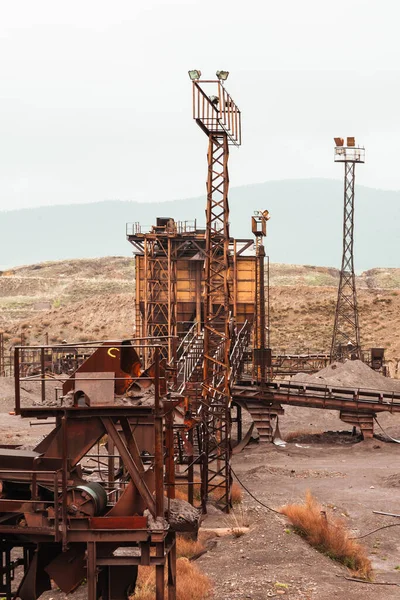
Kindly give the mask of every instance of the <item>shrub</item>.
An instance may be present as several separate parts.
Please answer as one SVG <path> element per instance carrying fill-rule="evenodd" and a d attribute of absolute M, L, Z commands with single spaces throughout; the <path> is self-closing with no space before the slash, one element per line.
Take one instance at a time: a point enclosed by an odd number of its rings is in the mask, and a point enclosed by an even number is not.
<path fill-rule="evenodd" d="M 202 573 L 196 566 L 185 558 L 179 558 L 177 562 L 177 600 L 205 600 L 211 596 L 211 583 L 207 576 Z M 139 567 L 139 570 L 135 593 L 130 598 L 130 600 L 154 600 L 155 596 L 155 567 Z"/>
<path fill-rule="evenodd" d="M 349 533 L 341 519 L 329 517 L 308 490 L 304 504 L 292 504 L 283 506 L 280 510 L 292 523 L 296 532 L 306 539 L 309 544 L 332 559 L 341 563 L 350 569 L 355 574 L 366 579 L 370 579 L 372 575 L 372 566 L 363 546 L 349 537 Z"/>

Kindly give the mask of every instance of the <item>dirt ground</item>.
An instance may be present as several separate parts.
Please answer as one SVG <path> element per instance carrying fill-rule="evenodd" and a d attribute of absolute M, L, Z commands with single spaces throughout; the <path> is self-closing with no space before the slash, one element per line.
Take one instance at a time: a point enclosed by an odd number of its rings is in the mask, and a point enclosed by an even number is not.
<path fill-rule="evenodd" d="M 234 472 L 251 493 L 268 506 L 277 509 L 284 504 L 303 501 L 306 491 L 310 490 L 327 511 L 343 517 L 354 538 L 391 523 L 400 524 L 400 519 L 373 514 L 372 510 L 399 513 L 400 474 L 397 465 L 399 445 L 375 439 L 366 442 L 352 443 L 350 433 L 338 435 L 320 433 L 346 429 L 334 411 L 286 407 L 286 414 L 281 419 L 280 428 L 283 438 L 288 432 L 300 431 L 307 442 L 289 442 L 284 449 L 273 445 L 249 445 L 241 454 L 234 456 L 233 465 Z M 296 600 L 333 600 L 339 598 L 350 600 L 400 598 L 400 572 L 396 568 L 400 563 L 400 527 L 395 527 L 382 530 L 363 539 L 375 571 L 375 585 L 347 581 L 348 570 L 315 550 L 290 530 L 285 518 L 269 511 L 244 492 L 244 506 L 248 514 L 251 529 L 249 533 L 239 538 L 226 538 L 219 540 L 216 547 L 199 559 L 198 564 L 214 581 L 216 598 L 226 600 L 249 598 L 257 600 L 280 596 Z M 400 418 L 387 415 L 379 420 L 387 432 L 400 438 Z M 208 520 L 207 526 L 222 519 L 213 515 Z M 395 585 L 376 585 L 386 581 Z"/>
<path fill-rule="evenodd" d="M 325 434 L 321 432 L 342 430 L 347 427 L 338 418 L 336 412 L 288 407 L 280 422 L 282 437 L 297 431 L 299 441 L 290 442 L 283 448 L 272 445 L 251 444 L 240 454 L 233 457 L 233 470 L 240 480 L 261 502 L 276 509 L 286 503 L 303 501 L 307 489 L 311 491 L 324 507 L 345 519 L 349 528 L 355 537 L 391 523 L 400 524 L 400 519 L 373 514 L 373 510 L 400 513 L 399 506 L 400 475 L 397 464 L 400 446 L 377 439 L 354 444 L 350 435 Z M 348 570 L 316 551 L 289 529 L 285 518 L 269 511 L 244 492 L 243 508 L 250 523 L 250 532 L 239 538 L 231 537 L 219 538 L 210 551 L 202 556 L 196 563 L 214 582 L 214 598 L 219 600 L 285 598 L 292 600 L 381 599 L 393 600 L 400 598 L 400 571 L 396 568 L 400 563 L 400 527 L 394 527 L 382 530 L 363 539 L 375 570 L 375 585 L 347 581 L 344 577 L 350 576 Z M 23 443 L 28 446 L 50 431 L 51 425 L 30 426 L 30 422 L 8 414 L 3 406 L 0 416 L 0 427 L 3 432 L 3 443 Z M 400 438 L 400 418 L 387 415 L 378 419 L 391 436 Z M 228 517 L 211 508 L 210 513 L 204 523 L 205 527 L 229 527 Z M 65 595 L 54 590 L 42 596 L 44 600 L 63 600 Z M 71 597 L 80 600 L 87 598 L 84 585 Z M 376 585 L 385 582 L 399 585 Z"/>

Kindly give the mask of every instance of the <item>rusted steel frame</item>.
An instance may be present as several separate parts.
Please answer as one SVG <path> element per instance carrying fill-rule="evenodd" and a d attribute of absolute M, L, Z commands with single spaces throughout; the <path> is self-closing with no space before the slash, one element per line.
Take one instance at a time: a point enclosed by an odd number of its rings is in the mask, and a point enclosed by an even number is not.
<path fill-rule="evenodd" d="M 144 251 L 144 243 L 145 242 L 132 239 L 132 236 L 129 237 L 129 242 L 133 245 L 136 250 L 138 250 L 138 255 L 143 255 Z"/>
<path fill-rule="evenodd" d="M 231 505 L 230 492 L 230 391 L 229 377 L 230 371 L 229 283 L 228 279 L 229 265 L 229 212 L 228 197 L 229 181 L 227 168 L 229 152 L 227 135 L 217 136 L 210 135 L 208 153 L 207 206 L 206 215 L 206 251 L 204 293 L 204 370 L 202 415 L 206 461 L 203 466 L 203 479 L 207 481 L 207 489 L 202 489 L 206 496 L 203 500 L 203 509 L 209 492 L 215 487 L 214 483 L 217 471 L 222 493 L 219 503 L 223 510 L 228 511 Z M 216 446 L 217 467 L 215 471 L 215 456 L 211 456 L 211 444 Z"/>
<path fill-rule="evenodd" d="M 255 241 L 256 259 L 254 267 L 255 271 L 255 282 L 254 305 L 254 316 L 253 339 L 253 348 L 255 349 L 259 347 L 259 309 L 260 305 L 259 298 L 259 287 L 258 283 L 259 277 L 259 262 L 257 258 L 259 241 L 259 237 L 255 237 Z M 253 366 L 253 379 L 257 380 L 257 369 L 254 363 Z"/>
<path fill-rule="evenodd" d="M 260 363 L 257 367 L 257 380 L 260 381 L 261 385 L 264 385 L 267 380 L 266 355 L 265 354 L 266 347 L 265 338 L 266 319 L 265 318 L 265 282 L 264 263 L 265 251 L 262 243 L 258 243 L 256 260 L 257 266 L 257 274 L 258 276 L 256 281 L 257 295 L 257 324 L 256 322 L 258 348 L 261 352 Z"/>
<path fill-rule="evenodd" d="M 165 567 L 164 562 L 164 542 L 156 543 L 156 557 L 163 560 L 162 564 L 157 564 L 155 568 L 156 568 L 156 600 L 164 600 L 165 596 L 164 577 L 164 573 Z"/>
<path fill-rule="evenodd" d="M 135 566 L 133 565 L 141 566 L 145 566 L 141 561 L 141 556 L 112 556 L 105 558 L 97 558 L 96 562 L 98 566 Z M 161 557 L 153 556 L 149 556 L 149 563 L 147 566 L 165 565 L 166 559 L 165 555 Z"/>
<path fill-rule="evenodd" d="M 33 500 L 22 500 L 4 499 L 0 499 L 0 506 L 1 512 L 6 513 L 30 513 L 34 514 L 39 510 L 44 510 L 52 503 L 49 501 L 45 502 L 32 499 Z M 1 524 L 0 526 L 0 532 L 1 530 Z"/>
<path fill-rule="evenodd" d="M 168 364 L 176 364 L 176 350 L 177 328 L 177 264 L 179 248 L 179 244 L 172 238 L 168 236 L 168 267 L 167 265 L 168 273 L 168 335 L 170 336 L 168 342 Z"/>
<path fill-rule="evenodd" d="M 6 534 L 14 535 L 19 532 L 20 533 L 22 532 L 24 536 L 38 536 L 40 541 L 50 541 L 54 540 L 54 529 L 50 527 L 31 527 L 25 526 L 21 532 L 22 528 L 16 525 L 9 526 L 1 525 L 0 528 L 0 533 L 3 535 L 8 535 Z M 47 537 L 50 540 L 46 540 Z"/>
<path fill-rule="evenodd" d="M 168 556 L 168 600 L 176 600 L 176 560 L 177 556 L 176 545 L 176 538 L 174 533 L 173 538 L 169 549 Z"/>
<path fill-rule="evenodd" d="M 202 274 L 200 270 L 196 268 L 195 274 L 195 278 L 196 300 L 196 327 L 198 336 L 202 330 Z"/>
<path fill-rule="evenodd" d="M 243 246 L 236 250 L 236 256 L 238 257 L 242 255 L 246 250 L 254 244 L 253 240 L 251 239 L 244 239 L 236 238 L 232 240 L 229 242 L 238 245 L 236 244 L 242 242 L 243 242 Z"/>
<path fill-rule="evenodd" d="M 270 258 L 268 254 L 267 259 L 267 347 L 271 349 L 270 342 L 271 323 L 270 316 Z M 273 375 L 272 368 L 272 358 L 271 360 L 270 375 L 271 375 L 270 379 L 271 379 Z"/>
<path fill-rule="evenodd" d="M 174 449 L 174 434 L 173 425 L 174 419 L 173 410 L 172 410 L 176 403 L 172 402 L 164 401 L 165 427 L 166 462 L 165 467 L 166 475 L 167 493 L 168 500 L 175 498 L 175 472 Z M 169 512 L 169 505 L 168 510 Z"/>
<path fill-rule="evenodd" d="M 237 258 L 238 254 L 237 253 L 237 241 L 235 238 L 233 248 L 233 312 L 234 322 L 237 323 L 237 314 L 238 314 L 237 310 L 238 288 L 238 279 Z"/>
<path fill-rule="evenodd" d="M 188 481 L 187 479 L 188 487 L 188 502 L 193 505 L 194 503 L 194 458 L 193 453 L 188 456 L 188 463 L 189 463 L 187 472 L 188 474 Z M 193 449 L 194 436 L 194 432 L 192 427 L 188 432 L 188 440 L 191 447 Z"/>
<path fill-rule="evenodd" d="M 127 447 L 138 469 L 138 472 L 142 475 L 145 471 L 138 447 L 135 439 L 132 433 L 131 427 L 127 418 L 121 416 L 120 422 L 125 438 Z"/>
<path fill-rule="evenodd" d="M 108 434 L 113 441 L 121 456 L 123 462 L 132 480 L 150 512 L 154 517 L 156 514 L 156 506 L 152 495 L 148 488 L 146 483 L 142 478 L 140 468 L 135 462 L 127 447 L 124 440 L 121 437 L 114 423 L 111 418 L 102 417 L 102 422 Z"/>
<path fill-rule="evenodd" d="M 161 235 L 154 235 L 152 240 L 146 235 L 145 242 L 144 276 L 145 300 L 145 327 L 146 335 L 155 337 L 164 336 L 168 336 L 170 331 L 169 315 L 169 298 L 171 290 L 169 267 L 169 238 L 165 234 Z M 147 352 L 147 361 L 149 364 L 153 361 L 154 351 Z M 163 357 L 167 359 L 170 352 L 166 351 Z M 170 340 L 168 342 L 170 348 Z"/>
<path fill-rule="evenodd" d="M 143 334 L 146 335 L 148 334 L 148 312 L 149 292 L 147 282 L 148 272 L 149 268 L 148 261 L 149 263 L 148 252 L 148 246 L 149 242 L 146 238 L 144 241 L 144 263 L 143 267 L 144 275 L 143 287 L 144 295 L 144 306 L 143 329 Z M 145 361 L 148 361 L 149 350 L 146 347 L 144 351 L 145 355 Z"/>
<path fill-rule="evenodd" d="M 198 250 L 199 254 L 205 258 L 205 248 L 199 245 L 195 240 L 191 239 L 191 242 L 194 247 Z"/>
<path fill-rule="evenodd" d="M 130 543 L 135 543 L 148 542 L 149 538 L 149 532 L 146 530 L 135 530 L 109 529 L 105 530 L 95 529 L 68 529 L 68 541 L 71 542 L 105 542 L 118 543 L 126 545 Z M 26 528 L 24 531 L 32 532 L 34 528 Z M 40 533 L 40 528 L 36 528 L 34 533 Z M 162 532 L 161 537 L 164 537 L 164 532 Z M 153 538 L 154 534 L 150 537 Z"/>
<path fill-rule="evenodd" d="M 14 372 L 15 394 L 15 414 L 20 415 L 21 404 L 20 387 L 20 370 L 19 372 L 20 364 L 20 349 L 17 347 L 15 347 L 14 354 Z"/>
<path fill-rule="evenodd" d="M 344 182 L 343 238 L 343 246 L 342 261 L 339 284 L 331 349 L 331 361 L 338 360 L 354 355 L 358 358 L 361 358 L 360 336 L 353 254 L 354 238 L 354 207 L 355 185 L 355 162 L 345 160 L 344 167 L 345 171 Z M 352 345 L 351 352 L 346 348 L 348 343 Z"/>
<path fill-rule="evenodd" d="M 239 146 L 241 143 L 241 116 L 240 111 L 229 94 L 219 80 L 203 80 L 199 81 L 193 81 L 193 117 L 207 135 L 214 134 L 227 134 L 231 143 Z M 219 100 L 218 105 L 211 102 L 210 96 L 202 87 L 209 89 L 211 83 Z"/>
<path fill-rule="evenodd" d="M 364 411 L 368 412 L 372 411 L 377 412 L 384 411 L 385 409 L 374 404 L 364 402 L 361 407 L 359 402 L 344 399 L 313 396 L 305 396 L 293 394 L 273 393 L 273 401 L 294 406 L 301 406 L 315 408 L 320 408 L 333 410 L 350 409 L 360 412 Z"/>
<path fill-rule="evenodd" d="M 39 498 L 38 495 L 37 474 L 36 469 L 36 464 L 39 462 L 40 456 L 39 456 L 33 459 L 33 467 L 31 481 L 31 499 L 33 502 L 33 510 L 35 510 L 36 504 L 36 500 L 37 502 Z"/>
<path fill-rule="evenodd" d="M 46 400 L 45 391 L 45 352 L 44 348 L 41 348 L 40 355 L 40 359 L 41 379 L 41 399 L 43 404 L 44 404 Z"/>
<path fill-rule="evenodd" d="M 87 566 L 87 600 L 97 600 L 97 571 L 96 558 L 97 550 L 95 541 L 88 541 L 87 544 L 86 558 Z"/>
<path fill-rule="evenodd" d="M 135 278 L 136 282 L 135 289 L 135 335 L 143 336 L 145 333 L 143 330 L 144 319 L 143 321 L 140 308 L 141 300 L 141 293 L 142 291 L 141 286 L 141 282 L 143 286 L 143 283 L 140 279 L 140 259 L 139 255 L 135 255 Z"/>
<path fill-rule="evenodd" d="M 328 389 L 320 391 L 309 389 L 301 391 L 298 385 L 290 391 L 290 386 L 281 386 L 278 388 L 268 387 L 263 389 L 259 388 L 252 392 L 244 387 L 235 386 L 233 390 L 233 398 L 239 400 L 247 399 L 252 401 L 277 402 L 292 405 L 338 410 L 343 408 L 363 412 L 400 412 L 400 403 L 396 404 L 388 402 L 384 404 L 380 402 L 370 400 L 363 398 L 357 393 L 352 392 L 352 397 L 347 397 L 338 395 L 334 397 Z"/>
<path fill-rule="evenodd" d="M 68 481 L 68 439 L 67 416 L 64 414 L 61 419 L 62 443 L 62 509 L 61 513 L 62 517 L 62 524 L 61 531 L 62 545 L 63 553 L 67 548 L 67 503 Z"/>
<path fill-rule="evenodd" d="M 163 483 L 164 471 L 163 453 L 164 449 L 163 440 L 163 418 L 161 413 L 160 398 L 160 351 L 157 347 L 155 355 L 155 368 L 154 389 L 155 411 L 154 427 L 155 437 L 154 462 L 155 488 L 155 517 L 164 517 L 164 487 Z"/>
<path fill-rule="evenodd" d="M 59 520 L 59 508 L 58 499 L 59 495 L 58 488 L 58 473 L 57 471 L 54 475 L 54 479 L 53 483 L 54 489 L 54 522 L 55 536 L 55 540 L 57 543 L 60 539 Z"/>
<path fill-rule="evenodd" d="M 115 463 L 114 444 L 113 440 L 109 437 L 107 444 L 107 448 L 108 458 L 107 462 L 108 478 L 108 483 L 112 488 L 115 480 Z M 107 497 L 110 502 L 115 502 L 117 498 L 116 497 L 116 492 L 114 492 Z M 129 443 L 128 446 L 129 449 Z"/>
<path fill-rule="evenodd" d="M 182 443 L 181 436 L 179 431 L 177 431 L 177 450 L 180 464 L 183 464 L 183 458 Z"/>

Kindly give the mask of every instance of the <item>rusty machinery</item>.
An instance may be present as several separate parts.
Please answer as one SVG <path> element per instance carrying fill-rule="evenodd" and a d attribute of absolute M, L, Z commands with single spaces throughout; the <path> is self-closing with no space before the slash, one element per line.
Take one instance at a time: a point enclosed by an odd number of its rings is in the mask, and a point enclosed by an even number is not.
<path fill-rule="evenodd" d="M 124 599 L 134 592 L 139 565 L 152 565 L 156 571 L 156 599 L 164 599 L 164 567 L 168 565 L 168 599 L 176 598 L 176 563 L 175 534 L 169 520 L 169 511 L 174 493 L 173 452 L 170 429 L 175 401 L 165 399 L 165 377 L 161 367 L 159 346 L 153 348 L 155 361 L 151 368 L 143 372 L 139 358 L 142 344 L 127 340 L 123 342 L 105 342 L 94 348 L 90 357 L 70 376 L 60 377 L 54 385 L 62 385 L 58 401 L 49 401 L 45 386 L 50 384 L 43 371 L 34 380 L 40 385 L 42 402 L 35 406 L 25 406 L 21 399 L 21 385 L 25 378 L 20 376 L 20 348 L 15 349 L 15 412 L 23 418 L 53 420 L 55 427 L 32 451 L 4 445 L 0 448 L 0 517 L 1 593 L 9 600 L 16 597 L 26 600 L 34 600 L 51 587 L 51 579 L 65 593 L 71 592 L 87 577 L 87 600 Z M 19 566 L 25 571 L 17 591 L 12 589 L 14 575 Z M 151 386 L 153 402 L 146 406 L 140 399 Z M 169 498 L 167 503 L 164 499 L 164 490 Z M 96 468 L 90 469 L 91 460 Z"/>
<path fill-rule="evenodd" d="M 330 357 L 332 362 L 346 358 L 361 358 L 360 336 L 353 253 L 354 239 L 354 207 L 355 185 L 355 164 L 365 162 L 365 148 L 356 145 L 354 137 L 348 137 L 344 146 L 344 138 L 334 138 L 335 144 L 334 162 L 344 162 L 344 206 L 343 229 L 343 251 L 333 333 Z"/>
<path fill-rule="evenodd" d="M 206 229 L 199 229 L 195 223 L 180 222 L 168 217 L 157 219 L 157 225 L 144 232 L 138 223 L 127 225 L 127 238 L 135 248 L 136 282 L 136 334 L 144 336 L 158 335 L 158 339 L 170 340 L 164 345 L 168 363 L 176 366 L 176 389 L 192 400 L 192 413 L 204 423 L 198 455 L 203 457 L 203 509 L 209 494 L 220 497 L 219 505 L 227 511 L 230 504 L 229 458 L 230 454 L 230 383 L 242 369 L 254 318 L 254 305 L 256 258 L 249 250 L 253 245 L 252 240 L 236 240 L 229 237 L 228 174 L 228 148 L 230 144 L 240 145 L 240 112 L 223 86 L 223 78 L 227 76 L 227 72 L 218 72 L 216 81 L 198 81 L 199 72 L 190 72 L 193 83 L 193 117 L 209 138 Z M 171 342 L 177 338 L 177 347 Z"/>
<path fill-rule="evenodd" d="M 196 221 L 191 222 L 187 221 L 181 222 L 168 217 L 158 217 L 156 225 L 151 227 L 150 231 L 143 231 L 140 223 L 127 224 L 127 238 L 134 248 L 136 273 L 136 304 L 135 317 L 136 335 L 156 340 L 163 345 L 162 355 L 170 365 L 176 360 L 177 340 L 185 337 L 190 322 L 196 321 L 200 331 L 201 315 L 201 296 L 202 292 L 201 269 L 204 258 L 204 229 L 197 228 Z M 151 351 L 146 353 L 146 362 L 152 363 Z M 183 303 L 180 292 L 186 293 L 185 301 Z M 192 294 L 195 298 L 194 303 L 187 300 Z M 179 291 L 177 284 L 179 278 Z"/>
<path fill-rule="evenodd" d="M 230 461 L 231 452 L 230 431 L 231 427 L 230 354 L 231 335 L 230 324 L 229 257 L 229 214 L 228 191 L 229 187 L 228 164 L 230 145 L 241 146 L 241 112 L 224 87 L 224 82 L 228 76 L 228 71 L 217 71 L 217 80 L 201 80 L 201 71 L 188 71 L 192 81 L 193 99 L 193 117 L 208 139 L 208 149 L 207 158 L 208 166 L 207 187 L 204 292 L 204 353 L 202 419 L 204 438 L 204 455 L 202 480 L 204 501 L 213 492 L 218 491 L 220 508 L 228 512 L 231 505 L 231 484 Z"/>

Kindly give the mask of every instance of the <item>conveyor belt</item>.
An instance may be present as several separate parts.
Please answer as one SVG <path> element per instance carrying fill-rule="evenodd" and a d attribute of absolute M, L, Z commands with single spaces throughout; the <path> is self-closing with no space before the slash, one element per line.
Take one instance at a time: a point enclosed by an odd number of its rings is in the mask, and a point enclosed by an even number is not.
<path fill-rule="evenodd" d="M 259 386 L 249 385 L 235 385 L 232 390 L 233 399 L 250 399 L 273 403 L 275 402 L 292 405 L 341 410 L 345 408 L 357 411 L 378 412 L 400 412 L 400 392 L 393 392 L 364 388 L 355 388 L 336 386 L 327 386 L 276 381 L 267 384 L 262 390 Z"/>

